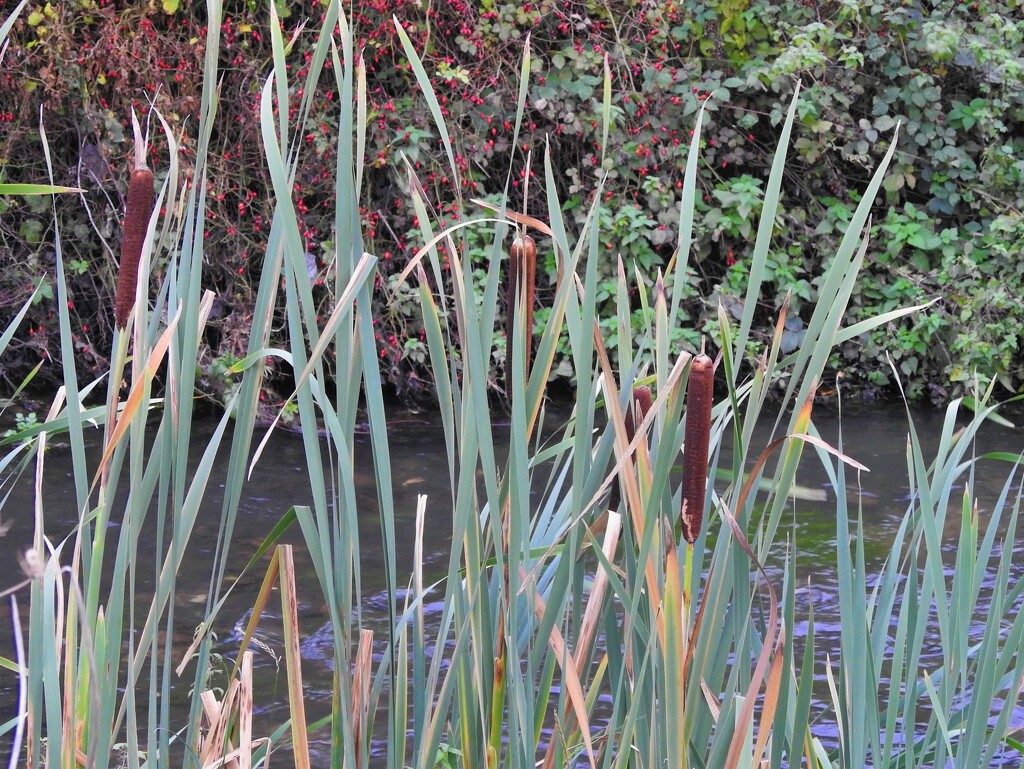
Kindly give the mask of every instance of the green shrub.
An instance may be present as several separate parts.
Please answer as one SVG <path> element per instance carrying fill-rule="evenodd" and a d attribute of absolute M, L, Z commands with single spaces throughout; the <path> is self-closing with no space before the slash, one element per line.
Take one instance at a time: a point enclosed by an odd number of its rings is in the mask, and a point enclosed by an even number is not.
<path fill-rule="evenodd" d="M 889 374 L 881 347 L 893 348 L 914 394 L 951 398 L 975 375 L 1020 389 L 1019 356 L 1005 341 L 1018 329 L 1020 311 L 995 297 L 983 313 L 989 272 L 999 266 L 998 243 L 1010 246 L 1000 223 L 1023 208 L 1024 26 L 1011 2 L 890 2 L 814 4 L 738 0 L 669 2 L 555 3 L 375 0 L 353 6 L 351 25 L 363 51 L 368 85 L 366 162 L 360 219 L 368 247 L 382 256 L 382 285 L 403 268 L 416 245 L 420 225 L 407 193 L 407 163 L 419 176 L 430 208 L 447 221 L 476 212 L 471 199 L 501 194 L 509 171 L 510 198 L 521 207 L 528 153 L 550 148 L 556 186 L 569 220 L 580 225 L 587 215 L 579 194 L 604 180 L 605 310 L 609 309 L 617 257 L 642 266 L 650 279 L 678 248 L 676 204 L 692 119 L 700 105 L 707 109 L 692 267 L 699 279 L 684 305 L 693 317 L 715 318 L 717 300 L 735 308 L 771 147 L 797 78 L 805 84 L 795 130 L 790 186 L 785 189 L 756 328 L 769 334 L 772 313 L 787 295 L 804 321 L 822 269 L 811 254 L 833 249 L 845 209 L 901 123 L 898 154 L 875 209 L 876 231 L 855 312 L 869 315 L 897 300 L 937 298 L 923 353 L 916 341 L 923 328 L 895 327 L 846 347 L 832 365 L 863 385 L 884 384 Z M 206 13 L 200 4 L 147 4 L 119 12 L 109 1 L 73 0 L 57 5 L 35 4 L 15 28 L 0 91 L 0 181 L 39 181 L 43 176 L 33 135 L 39 107 L 55 150 L 59 180 L 85 186 L 90 215 L 62 203 L 62 227 L 73 236 L 76 349 L 85 365 L 98 366 L 111 331 L 105 303 L 90 299 L 111 289 L 114 265 L 108 245 L 118 231 L 128 108 L 153 100 L 180 134 L 179 160 L 188 174 L 195 152 L 195 109 Z M 271 215 L 255 111 L 259 76 L 271 54 L 259 2 L 229 2 L 221 31 L 222 100 L 212 141 L 206 228 L 212 261 L 207 280 L 220 299 L 201 364 L 241 353 L 246 315 L 251 309 Z M 318 270 L 317 301 L 329 307 L 333 232 L 331 159 L 336 155 L 337 94 L 328 87 L 300 130 L 307 148 L 295 180 L 302 236 Z M 53 276 L 45 214 L 27 202 L 0 201 L 5 207 L 0 246 L 18 255 L 0 279 L 5 306 L 15 306 L 43 273 Z M 378 345 L 394 385 L 430 381 L 418 343 L 423 329 L 414 313 L 377 304 Z M 451 169 L 391 23 L 396 14 L 422 55 L 455 142 Z M 0 374 L 11 382 L 42 354 L 55 358 L 51 276 L 29 322 L 40 336 L 19 344 Z M 277 3 L 287 34 L 296 33 L 294 75 L 307 71 L 313 37 L 301 22 L 322 16 L 321 3 Z M 512 146 L 518 83 L 515 61 L 527 34 L 532 42 L 531 83 L 520 133 Z M 605 56 L 613 77 L 610 133 L 605 148 L 599 109 Z M 945 278 L 956 279 L 968 311 L 945 297 Z M 542 185 L 533 184 L 526 210 L 541 210 Z M 950 251 L 977 265 L 950 264 Z M 463 254 L 485 268 L 486 255 Z"/>

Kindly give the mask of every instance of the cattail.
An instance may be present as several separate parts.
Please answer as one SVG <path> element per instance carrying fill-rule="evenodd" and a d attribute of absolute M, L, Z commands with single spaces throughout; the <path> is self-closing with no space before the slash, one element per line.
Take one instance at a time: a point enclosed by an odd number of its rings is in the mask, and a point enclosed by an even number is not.
<path fill-rule="evenodd" d="M 153 173 L 147 166 L 146 157 L 147 141 L 143 133 L 136 114 L 133 109 L 131 115 L 135 146 L 134 164 L 129 183 L 122 240 L 122 246 L 115 300 L 115 323 L 120 330 L 124 330 L 135 302 L 139 265 L 154 201 Z"/>
<path fill-rule="evenodd" d="M 115 321 L 118 328 L 124 330 L 135 301 L 140 258 L 154 201 L 153 172 L 145 166 L 134 169 L 131 175 L 128 191 L 115 305 Z"/>
<path fill-rule="evenodd" d="M 506 369 L 506 392 L 510 397 L 512 391 L 511 382 L 512 348 L 516 314 L 516 295 L 519 288 L 524 313 L 525 347 L 526 372 L 528 377 L 531 362 L 533 310 L 536 270 L 536 246 L 532 237 L 525 235 L 514 239 L 510 251 L 509 271 L 507 292 Z"/>
<path fill-rule="evenodd" d="M 690 545 L 695 541 L 701 531 L 705 496 L 713 398 L 714 368 L 712 359 L 703 353 L 694 358 L 691 364 L 688 383 L 683 456 L 684 462 L 682 492 L 681 520 L 683 537 Z"/>
<path fill-rule="evenodd" d="M 652 392 L 649 386 L 641 385 L 633 388 L 631 403 L 624 417 L 624 424 L 627 441 L 631 445 L 636 435 L 636 429 L 642 423 L 652 406 Z M 618 483 L 612 485 L 609 497 L 609 509 L 617 509 L 621 498 Z"/>
<path fill-rule="evenodd" d="M 636 435 L 636 429 L 644 420 L 652 405 L 652 392 L 649 386 L 641 385 L 633 388 L 631 408 L 627 412 L 624 418 L 625 430 L 628 442 L 632 443 Z"/>

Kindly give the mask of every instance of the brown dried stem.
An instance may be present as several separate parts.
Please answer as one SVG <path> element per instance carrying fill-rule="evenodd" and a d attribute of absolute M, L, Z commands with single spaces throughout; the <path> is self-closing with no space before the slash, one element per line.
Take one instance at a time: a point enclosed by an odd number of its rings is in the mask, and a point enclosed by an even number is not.
<path fill-rule="evenodd" d="M 536 246 L 533 238 L 527 235 L 515 238 L 510 250 L 509 271 L 507 293 L 507 311 L 505 377 L 506 395 L 511 398 L 512 390 L 512 351 L 517 318 L 520 307 L 523 314 L 523 328 L 525 348 L 525 374 L 528 382 L 531 361 L 532 343 L 533 310 L 536 276 Z"/>

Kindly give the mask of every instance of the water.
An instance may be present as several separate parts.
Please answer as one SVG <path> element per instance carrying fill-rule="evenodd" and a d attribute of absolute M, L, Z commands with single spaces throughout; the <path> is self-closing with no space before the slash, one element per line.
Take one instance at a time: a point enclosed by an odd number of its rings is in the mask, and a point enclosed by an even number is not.
<path fill-rule="evenodd" d="M 860 490 L 864 508 L 865 543 L 870 561 L 877 566 L 885 556 L 911 497 L 906 468 L 907 421 L 902 405 L 872 404 L 845 410 L 843 418 L 843 449 L 850 456 L 869 467 L 870 474 L 848 473 L 852 500 Z M 413 525 L 418 494 L 429 495 L 425 556 L 427 570 L 442 575 L 447 565 L 451 530 L 447 519 L 448 473 L 439 423 L 432 415 L 402 414 L 389 423 L 394 484 L 399 582 L 403 584 L 412 564 Z M 836 657 L 840 638 L 837 580 L 833 564 L 835 551 L 834 494 L 812 451 L 807 450 L 797 483 L 828 492 L 828 502 L 796 502 L 795 530 L 798 616 L 813 605 L 819 658 Z M 262 464 L 248 484 L 238 517 L 228 574 L 236 575 L 289 507 L 310 502 L 305 482 L 305 456 L 300 437 L 280 431 L 269 444 Z M 305 554 L 297 525 L 283 539 L 295 544 L 307 714 L 310 722 L 329 712 L 332 657 L 332 642 L 318 584 Z M 224 451 L 210 483 L 175 597 L 179 634 L 175 641 L 179 656 L 191 641 L 191 629 L 201 621 L 208 588 L 208 565 L 214 553 L 227 457 Z M 363 570 L 363 625 L 375 631 L 379 648 L 387 634 L 384 565 L 367 435 L 356 435 L 360 509 L 366 510 L 359 535 Z M 279 603 L 272 599 L 256 634 L 256 734 L 264 734 L 288 718 Z M 3 523 L 11 528 L 0 540 L 0 562 L 10 565 L 0 573 L 0 591 L 19 580 L 15 557 L 32 541 L 32 502 L 30 482 L 17 485 L 3 510 Z M 62 448 L 48 451 L 44 503 L 51 538 L 69 530 L 75 519 L 70 455 Z M 241 581 L 222 610 L 217 627 L 217 650 L 230 660 L 239 643 L 266 567 L 265 561 Z M 1007 464 L 987 462 L 978 469 L 975 490 L 983 514 L 997 497 L 1010 470 Z M 993 426 L 984 431 L 978 450 L 1020 451 L 1024 446 L 1020 431 Z M 938 442 L 944 414 L 929 410 L 914 410 L 914 419 L 927 451 Z M 0 668 L 0 725 L 14 715 L 16 679 L 9 671 Z M 837 413 L 818 408 L 813 419 L 823 438 L 835 445 L 840 434 Z M 10 608 L 6 600 L 0 606 L 0 656 L 13 658 Z M 174 692 L 176 706 L 184 708 L 192 675 L 190 668 Z M 203 447 L 214 425 L 199 425 L 193 445 Z M 427 605 L 427 623 L 437 623 L 442 604 Z M 753 439 L 756 447 L 768 441 L 767 430 Z M 326 743 L 313 741 L 314 751 L 326 751 Z M 1013 544 L 1024 563 L 1024 543 Z M 18 594 L 22 609 L 26 609 L 27 593 Z M 0 758 L 6 756 L 8 744 L 2 744 Z M 950 526 L 958 526 L 957 516 L 950 516 Z"/>

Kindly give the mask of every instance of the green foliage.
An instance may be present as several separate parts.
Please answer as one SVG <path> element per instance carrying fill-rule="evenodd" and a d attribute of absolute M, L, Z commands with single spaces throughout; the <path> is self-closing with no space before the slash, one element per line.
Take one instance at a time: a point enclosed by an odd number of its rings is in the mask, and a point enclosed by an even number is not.
<path fill-rule="evenodd" d="M 465 186 L 455 145 L 466 139 L 442 115 L 443 90 L 460 78 L 431 81 L 408 33 L 396 33 L 432 115 L 447 165 L 406 168 L 408 228 L 394 229 L 422 247 L 398 268 L 364 248 L 399 216 L 388 208 L 369 225 L 359 187 L 368 140 L 354 117 L 369 98 L 340 2 L 333 0 L 309 50 L 290 50 L 272 4 L 264 30 L 275 55 L 259 83 L 256 119 L 267 186 L 252 199 L 271 213 L 252 312 L 237 322 L 245 353 L 203 358 L 216 305 L 202 289 L 223 245 L 202 229 L 219 202 L 201 182 L 214 155 L 218 51 L 207 52 L 192 184 L 167 172 L 160 184 L 159 236 L 143 249 L 154 286 L 110 344 L 109 362 L 91 375 L 68 354 L 46 419 L 4 439 L 0 466 L 32 484 L 35 531 L 17 584 L 5 589 L 18 642 L 0 672 L 19 680 L 19 714 L 1 726 L 30 766 L 214 767 L 229 755 L 247 766 L 268 766 L 271 750 L 290 749 L 295 766 L 367 767 L 372 759 L 389 769 L 477 767 L 600 766 L 793 766 L 805 756 L 817 766 L 988 767 L 1019 744 L 1010 706 L 1024 683 L 1024 618 L 1014 548 L 1020 504 L 1014 473 L 982 519 L 972 493 L 974 466 L 983 461 L 1020 462 L 1018 454 L 977 457 L 973 439 L 994 410 L 985 391 L 946 410 L 938 446 L 927 455 L 911 423 L 907 455 L 911 493 L 887 558 L 870 580 L 853 471 L 864 467 L 821 439 L 812 419 L 816 389 L 835 345 L 922 316 L 903 306 L 848 325 L 865 265 L 898 272 L 924 262 L 970 270 L 953 247 L 958 238 L 907 204 L 873 226 L 892 244 L 866 261 L 870 213 L 897 148 L 890 145 L 852 204 L 831 199 L 825 219 L 835 250 L 799 252 L 767 235 L 803 221 L 780 201 L 780 189 L 800 184 L 789 164 L 795 128 L 814 116 L 794 98 L 787 106 L 764 184 L 752 173 L 713 179 L 700 195 L 694 167 L 677 189 L 653 175 L 636 186 L 658 209 L 583 184 L 563 206 L 561 171 L 545 149 L 536 198 L 508 188 L 491 199 L 496 215 L 480 218 L 458 199 L 429 209 L 429 192 Z M 381 373 L 418 354 L 433 376 L 450 487 L 441 500 L 420 496 L 411 535 L 399 534 L 389 442 Z M 795 499 L 824 497 L 794 483 L 801 463 L 814 452 L 829 478 L 841 635 L 837 655 L 820 655 L 812 614 L 797 648 L 800 533 L 791 529 Z M 238 523 L 251 472 L 281 473 L 258 424 L 270 360 L 288 372 L 291 394 L 273 415 L 298 421 L 307 472 L 296 502 L 237 571 Z M 553 283 L 537 296 L 548 313 L 530 330 L 502 318 L 505 246 L 516 226 L 545 232 L 554 263 Z M 324 606 L 318 637 L 330 638 L 330 717 L 306 722 L 298 606 Z M 66 352 L 79 340 L 67 278 L 90 271 L 89 259 L 65 253 L 64 208 L 39 213 L 53 255 L 57 346 Z M 708 282 L 707 245 L 745 237 L 755 234 L 744 280 L 728 275 L 734 305 L 705 318 L 692 285 Z M 280 588 L 286 687 L 246 676 L 246 653 L 276 583 Z M 329 210 L 312 213 L 302 171 L 324 159 L 309 126 L 323 92 L 339 94 Z M 1006 216 L 978 230 L 974 264 L 982 274 L 1010 268 L 1024 238 L 1019 217 Z M 688 344 L 704 329 L 708 351 L 721 355 L 702 435 L 691 431 Z M 241 639 L 223 603 L 295 523 L 300 544 L 276 548 Z M 179 576 L 187 569 L 210 570 L 201 623 L 183 658 Z M 195 421 L 196 363 L 236 390 L 212 432 Z M 691 219 L 714 205 L 720 213 L 650 286 L 667 226 L 688 238 Z M 816 263 L 813 294 L 797 317 L 769 305 L 779 284 L 799 279 L 798 260 Z M 45 444 L 67 435 L 74 501 L 48 493 Z M 576 380 L 569 419 L 546 425 L 550 373 L 564 363 Z M 439 580 L 424 579 L 423 529 L 440 524 L 452 537 Z M 395 327 L 415 316 L 421 343 L 387 339 L 399 352 L 389 361 L 375 304 L 393 308 Z M 491 411 L 496 348 L 501 331 L 512 331 L 511 355 L 501 362 L 510 395 L 506 414 Z M 694 542 L 680 541 L 682 485 L 697 493 L 703 523 Z M 297 595 L 292 551 L 301 546 L 321 595 Z M 383 572 L 387 620 L 368 622 L 370 571 Z M 624 415 L 631 387 L 642 378 L 654 391 L 648 415 Z M 758 445 L 753 428 L 771 417 L 769 389 L 785 384 L 769 445 Z M 708 444 L 710 461 L 676 470 L 683 441 Z M 39 289 L 0 330 L 0 355 L 7 352 Z M 281 722 L 267 741 L 250 732 L 253 703 Z M 376 517 L 384 563 L 364 557 L 366 524 Z M 215 549 L 194 548 L 200 515 L 218 532 Z M 311 217 L 325 224 L 319 257 L 307 249 Z M 606 78 L 598 134 L 616 117 Z M 235 655 L 242 664 L 219 691 L 207 689 Z M 210 47 L 220 46 L 219 3 L 210 2 Z M 396 554 L 412 540 L 412 574 L 400 574 Z M 368 433 L 372 464 L 356 456 L 357 430 Z M 612 254 L 622 253 L 623 274 L 608 291 Z M 916 285 L 912 281 L 874 299 L 896 302 Z M 528 123 L 515 119 L 508 142 L 517 148 Z M 186 146 L 161 122 L 169 152 Z M 697 118 L 688 154 L 707 139 Z M 755 326 L 765 314 L 780 322 L 768 335 Z M 505 7 L 495 18 L 538 23 Z M 423 52 L 444 44 L 444 35 L 426 35 Z M 438 624 L 426 623 L 427 604 L 440 605 Z M 535 219 L 512 213 L 519 196 Z M 619 369 L 607 355 L 613 328 Z"/>
<path fill-rule="evenodd" d="M 614 280 L 618 258 L 643 264 L 649 281 L 677 250 L 677 203 L 691 124 L 699 107 L 706 110 L 691 268 L 699 279 L 682 302 L 692 316 L 714 319 L 718 296 L 735 305 L 773 141 L 797 79 L 804 84 L 788 172 L 795 183 L 784 190 L 755 330 L 764 338 L 787 293 L 802 317 L 815 298 L 822 267 L 808 254 L 834 249 L 843 210 L 900 126 L 898 152 L 874 211 L 878 227 L 855 310 L 869 316 L 897 297 L 941 298 L 935 277 L 951 273 L 978 283 L 957 288 L 980 299 L 986 293 L 986 269 L 942 268 L 943 248 L 918 248 L 910 227 L 948 238 L 943 245 L 983 265 L 993 258 L 994 222 L 1024 209 L 1024 58 L 1024 24 L 1012 1 L 930 3 L 926 13 L 910 2 L 769 3 L 765 0 L 683 0 L 645 5 L 626 1 L 577 4 L 399 0 L 375 0 L 353 6 L 350 22 L 364 57 L 368 86 L 364 191 L 359 217 L 368 247 L 381 255 L 380 283 L 387 286 L 422 240 L 407 188 L 410 166 L 422 183 L 427 207 L 447 218 L 475 213 L 471 199 L 500 196 L 511 168 L 509 196 L 522 211 L 526 175 L 549 146 L 558 190 L 569 220 L 579 226 L 588 214 L 580 193 L 604 185 L 602 279 Z M 0 183 L 42 181 L 35 130 L 40 106 L 54 151 L 59 181 L 84 188 L 89 213 L 69 202 L 58 207 L 76 269 L 69 278 L 74 296 L 102 296 L 113 284 L 116 241 L 127 174 L 122 167 L 129 109 L 151 99 L 178 133 L 181 173 L 193 172 L 205 20 L 202 4 L 141 4 L 118 13 L 110 3 L 76 0 L 62 4 L 31 3 L 12 29 L 8 73 L 0 86 Z M 241 328 L 254 300 L 272 210 L 264 201 L 269 182 L 260 154 L 255 108 L 260 74 L 272 55 L 261 17 L 264 2 L 229 3 L 220 31 L 223 91 L 206 179 L 209 213 L 205 226 L 214 260 L 206 278 L 224 308 L 212 321 L 205 361 L 242 353 Z M 1012 332 L 1021 312 L 1011 307 L 992 316 L 944 312 L 945 299 L 932 308 L 941 339 L 910 364 L 912 392 L 941 398 L 962 392 L 963 370 L 1018 390 L 1020 358 L 1006 347 L 951 361 L 952 340 Z M 308 149 L 295 180 L 303 245 L 324 268 L 313 293 L 322 307 L 331 305 L 332 163 L 337 154 L 338 93 L 328 88 L 299 130 Z M 0 246 L 17 255 L 0 277 L 0 296 L 18 304 L 49 265 L 46 213 L 27 200 L 7 201 L 0 233 Z M 429 384 L 418 319 L 407 301 L 400 312 L 377 300 L 377 345 L 392 384 L 409 394 L 408 380 Z M 906 340 L 897 329 L 860 346 L 848 345 L 833 363 L 862 386 L 887 379 L 886 346 L 901 354 Z M 453 137 L 453 168 L 419 96 L 392 21 L 395 15 L 420 51 Z M 105 348 L 112 332 L 106 301 L 78 301 L 73 319 L 82 357 Z M 322 3 L 274 3 L 287 37 L 325 12 Z M 518 54 L 528 33 L 532 42 L 529 91 L 515 141 Z M 601 132 L 604 57 L 613 76 L 607 147 Z M 296 75 L 308 72 L 313 37 L 303 32 L 293 41 Z M 39 352 L 24 347 L 0 372 L 11 383 Z M 51 300 L 32 311 L 31 323 L 56 339 Z M 543 190 L 536 183 L 527 190 L 526 213 L 541 211 Z M 547 281 L 538 298 L 553 291 L 551 249 L 541 243 Z M 462 255 L 485 270 L 490 252 L 474 249 Z M 599 308 L 608 312 L 613 292 L 608 284 Z M 155 137 L 153 157 L 164 157 L 162 139 Z"/>
<path fill-rule="evenodd" d="M 39 424 L 39 421 L 36 412 L 31 412 L 25 413 L 17 411 L 14 415 L 14 426 L 8 429 L 3 432 L 3 438 L 13 438 L 17 439 L 18 434 L 33 428 Z M 30 440 L 26 438 L 26 443 Z"/>
<path fill-rule="evenodd" d="M 422 316 L 436 377 L 452 485 L 453 555 L 448 562 L 442 626 L 436 641 L 453 649 L 448 669 L 463 673 L 441 679 L 423 651 L 422 612 L 412 607 L 399 652 L 408 669 L 443 687 L 422 699 L 408 741 L 419 766 L 435 765 L 439 745 L 459 744 L 465 765 L 534 766 L 541 751 L 557 766 L 584 764 L 597 737 L 607 765 L 757 766 L 768 744 L 765 766 L 788 766 L 807 752 L 822 766 L 908 765 L 989 766 L 1010 723 L 1000 699 L 1024 677 L 1017 651 L 1024 642 L 1024 619 L 1013 609 L 1021 590 L 1001 581 L 986 618 L 986 641 L 966 652 L 978 603 L 976 563 L 1009 575 L 1013 549 L 993 547 L 1004 514 L 1015 532 L 1017 508 L 1001 499 L 984 535 L 965 494 L 954 571 L 945 568 L 941 540 L 949 504 L 970 440 L 990 411 L 982 409 L 959 434 L 958 401 L 950 406 L 936 459 L 925 458 L 916 434 L 911 435 L 913 497 L 875 591 L 869 581 L 859 519 L 851 516 L 849 460 L 817 441 L 814 445 L 836 492 L 835 538 L 843 634 L 841 654 L 828 660 L 829 710 L 843 739 L 827 748 L 809 719 L 815 688 L 814 620 L 809 620 L 803 660 L 798 660 L 790 636 L 775 645 L 781 603 L 788 628 L 794 627 L 795 557 L 781 539 L 806 432 L 815 435 L 810 406 L 831 345 L 845 334 L 845 309 L 859 283 L 865 249 L 857 250 L 884 168 L 855 208 L 833 201 L 832 225 L 846 237 L 825 263 L 806 325 L 783 323 L 769 341 L 749 337 L 756 308 L 749 302 L 735 310 L 708 324 L 722 352 L 725 397 L 715 409 L 714 444 L 731 433 L 733 467 L 755 468 L 746 484 L 707 491 L 714 529 L 683 556 L 676 526 L 680 501 L 669 472 L 678 457 L 686 362 L 672 336 L 677 326 L 691 326 L 663 296 L 655 300 L 653 325 L 634 335 L 629 288 L 645 293 L 645 284 L 622 277 L 612 298 L 601 295 L 601 278 L 611 245 L 602 241 L 627 209 L 610 207 L 598 187 L 578 228 L 558 217 L 585 207 L 559 201 L 550 171 L 545 178 L 556 283 L 537 331 L 533 362 L 513 347 L 507 459 L 496 460 L 487 408 L 491 375 L 490 347 L 500 273 L 450 258 L 450 251 L 491 231 L 495 250 L 507 237 L 507 224 L 451 225 L 417 251 Z M 564 353 L 577 380 L 571 418 L 541 450 L 554 464 L 545 468 L 534 453 L 550 370 Z M 777 377 L 790 382 L 784 399 L 796 408 L 775 422 L 784 448 L 778 463 L 754 462 L 750 431 L 762 415 L 767 388 Z M 649 371 L 659 396 L 632 444 L 622 415 L 631 382 Z M 771 243 L 759 237 L 736 293 L 748 300 L 776 278 Z M 735 224 L 751 218 L 761 187 L 744 180 L 717 197 Z M 785 596 L 751 594 L 753 570 L 771 552 L 779 557 Z M 907 236 L 893 250 L 937 248 L 910 207 L 886 224 Z M 773 225 L 779 213 L 777 191 L 787 167 L 784 146 L 775 156 L 760 207 L 762 224 Z M 942 659 L 957 669 L 951 674 L 922 670 L 923 639 L 937 637 Z M 617 328 L 619 359 L 636 361 L 617 377 L 606 355 L 609 328 Z M 917 315 L 899 310 L 857 325 L 864 334 Z M 733 365 L 753 346 L 762 366 L 747 380 Z M 428 277 L 445 265 L 461 290 L 450 295 Z M 608 483 L 621 483 L 623 502 L 609 510 L 599 500 Z M 554 709 L 555 739 L 540 737 Z M 967 724 L 995 723 L 991 730 L 960 731 Z M 606 427 L 598 427 L 595 403 L 607 413 Z M 755 500 L 758 480 L 768 489 L 762 504 Z M 798 109 L 794 106 L 783 129 L 787 138 Z M 597 308 L 610 300 L 615 322 Z M 618 475 L 605 473 L 606 463 L 617 460 Z M 777 665 L 770 680 L 764 675 L 774 654 Z M 444 316 L 438 311 L 447 300 L 457 305 Z M 697 202 L 684 191 L 683 212 Z M 422 84 L 423 62 L 411 62 Z"/>
<path fill-rule="evenodd" d="M 909 203 L 902 212 L 891 209 L 875 230 L 876 242 L 887 244 L 869 270 L 890 276 L 885 282 L 868 280 L 858 287 L 856 317 L 869 317 L 872 312 L 936 300 L 923 317 L 879 330 L 853 344 L 856 352 L 845 351 L 846 365 L 853 369 L 871 366 L 865 361 L 877 360 L 874 372 L 861 371 L 882 387 L 891 383 L 881 363 L 891 358 L 906 379 L 911 397 L 927 396 L 940 401 L 979 382 L 984 386 L 994 382 L 1009 390 L 1018 390 L 1024 381 L 1019 358 L 1024 322 L 1015 299 L 1024 289 L 1024 280 L 1019 255 L 1024 244 L 1021 215 L 997 216 L 986 230 L 950 227 L 936 232 L 933 219 Z"/>

